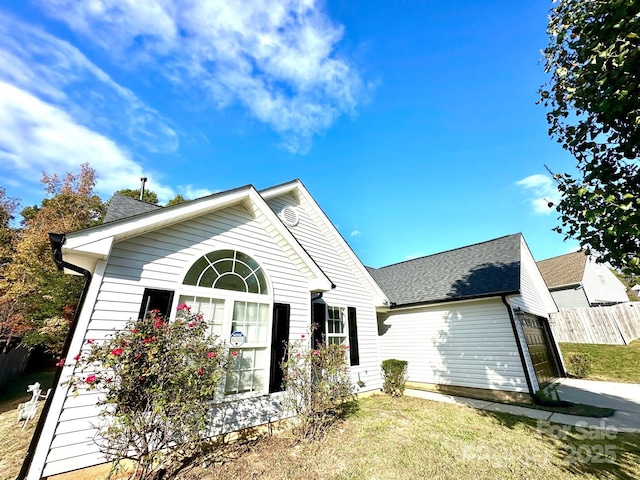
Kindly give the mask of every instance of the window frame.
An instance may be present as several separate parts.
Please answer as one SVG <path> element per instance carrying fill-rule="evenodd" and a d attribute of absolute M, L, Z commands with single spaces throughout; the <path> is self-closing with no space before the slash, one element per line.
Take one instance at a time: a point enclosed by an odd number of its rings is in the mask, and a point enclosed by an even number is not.
<path fill-rule="evenodd" d="M 173 309 L 175 313 L 179 304 L 183 303 L 192 306 L 192 312 L 198 313 L 197 299 L 218 300 L 223 302 L 220 340 L 229 346 L 229 361 L 234 361 L 231 355 L 232 351 L 251 351 L 261 356 L 263 362 L 258 369 L 253 368 L 253 370 L 260 370 L 262 382 L 260 388 L 246 392 L 234 393 L 226 393 L 226 386 L 231 374 L 229 374 L 222 380 L 218 391 L 220 400 L 229 401 L 266 395 L 270 388 L 270 382 L 272 330 L 274 303 L 272 293 L 273 289 L 270 280 L 261 264 L 255 260 L 254 256 L 244 251 L 231 248 L 219 248 L 197 258 L 185 269 L 182 280 L 175 292 Z M 229 250 L 243 254 L 251 258 L 258 264 L 266 282 L 267 293 L 252 293 L 241 291 L 191 285 L 184 283 L 186 275 L 196 263 L 205 256 L 223 250 Z M 258 342 L 246 342 L 237 348 L 230 345 L 230 338 L 233 331 L 234 318 L 234 309 L 237 302 L 255 303 L 259 305 L 266 305 L 265 323 L 258 328 L 264 329 L 264 338 Z M 258 318 L 262 317 L 258 313 Z"/>

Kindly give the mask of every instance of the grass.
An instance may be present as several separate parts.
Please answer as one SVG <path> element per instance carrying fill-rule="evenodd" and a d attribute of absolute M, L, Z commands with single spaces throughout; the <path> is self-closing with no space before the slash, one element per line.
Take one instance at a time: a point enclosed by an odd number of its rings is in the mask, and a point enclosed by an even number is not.
<path fill-rule="evenodd" d="M 560 343 L 560 349 L 565 363 L 568 368 L 567 359 L 569 354 L 574 353 L 585 353 L 591 356 L 592 362 L 592 366 L 590 374 L 584 379 L 628 383 L 636 383 L 640 384 L 640 370 L 637 365 L 640 365 L 640 339 L 631 342 L 629 345 L 610 345 L 590 344 Z"/>
<path fill-rule="evenodd" d="M 20 403 L 28 401 L 31 397 L 31 393 L 27 393 L 27 386 L 36 382 L 40 382 L 43 393 L 51 386 L 54 374 L 53 370 L 44 372 L 35 373 L 18 377 L 4 385 L 0 394 L 0 480 L 13 480 L 19 471 L 33 434 L 43 404 L 40 400 L 37 416 L 27 424 L 26 428 L 22 429 L 22 423 L 17 423 L 17 408 Z"/>
<path fill-rule="evenodd" d="M 277 480 L 320 479 L 351 480 L 363 479 L 396 480 L 431 478 L 438 479 L 474 480 L 480 478 L 521 479 L 640 479 L 640 434 L 609 433 L 609 438 L 585 438 L 585 433 L 575 429 L 565 432 L 559 428 L 532 419 L 410 397 L 395 399 L 382 394 L 360 399 L 359 406 L 346 420 L 335 425 L 324 439 L 315 443 L 298 443 L 286 432 L 229 445 L 207 466 L 198 465 L 182 475 L 183 480 L 223 480 L 252 479 Z M 98 468 L 63 475 L 65 479 L 101 480 L 108 469 Z M 593 430 L 589 436 L 601 435 L 600 431 Z M 0 438 L 5 438 L 4 432 L 0 430 Z"/>
<path fill-rule="evenodd" d="M 360 400 L 360 410 L 333 429 L 325 439 L 315 444 L 296 443 L 287 435 L 272 436 L 252 444 L 231 461 L 206 468 L 198 468 L 185 476 L 188 480 L 239 479 L 291 480 L 300 478 L 345 480 L 368 479 L 420 479 L 425 478 L 467 480 L 482 478 L 519 479 L 625 479 L 640 478 L 640 434 L 613 434 L 608 439 L 584 438 L 585 434 L 574 429 L 563 438 L 558 428 L 552 430 L 547 426 L 538 427 L 536 420 L 409 397 L 394 399 L 380 394 Z M 608 457 L 597 456 L 599 452 L 608 453 Z"/>

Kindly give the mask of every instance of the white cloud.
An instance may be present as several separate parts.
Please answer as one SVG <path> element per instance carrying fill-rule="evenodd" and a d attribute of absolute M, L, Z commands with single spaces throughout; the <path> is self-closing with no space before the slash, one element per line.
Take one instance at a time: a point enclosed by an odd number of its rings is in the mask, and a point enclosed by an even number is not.
<path fill-rule="evenodd" d="M 105 197 L 109 197 L 114 191 L 125 188 L 138 188 L 137 180 L 143 175 L 142 167 L 131 158 L 128 152 L 120 147 L 112 140 L 75 122 L 66 112 L 41 100 L 30 93 L 10 84 L 0 81 L 0 162 L 2 169 L 21 179 L 27 183 L 39 182 L 42 172 L 53 173 L 76 172 L 81 164 L 88 162 L 96 171 L 98 178 L 96 190 Z M 159 185 L 154 190 L 163 199 L 174 196 L 172 189 Z"/>
<path fill-rule="evenodd" d="M 73 29 L 99 45 L 118 59 L 142 68 L 157 68 L 160 73 L 182 88 L 203 89 L 213 108 L 221 108 L 233 103 L 240 103 L 256 118 L 269 125 L 282 135 L 286 147 L 295 151 L 305 150 L 314 134 L 324 131 L 342 114 L 353 114 L 366 89 L 359 75 L 347 61 L 336 54 L 335 49 L 343 34 L 342 27 L 334 24 L 321 9 L 321 2 L 314 0 L 252 0 L 228 2 L 216 1 L 160 0 L 98 0 L 79 2 L 75 0 L 41 0 L 49 14 L 64 21 Z"/>
<path fill-rule="evenodd" d="M 174 152 L 178 146 L 178 136 L 159 114 L 141 101 L 129 90 L 117 84 L 107 74 L 92 63 L 75 47 L 13 17 L 0 13 L 0 79 L 31 93 L 39 98 L 68 112 L 77 122 L 111 137 L 120 135 L 137 147 L 153 152 Z"/>
<path fill-rule="evenodd" d="M 356 237 L 361 235 L 361 233 L 357 228 L 350 233 L 351 238 L 352 237 Z"/>
<path fill-rule="evenodd" d="M 516 185 L 522 188 L 532 207 L 534 213 L 541 214 L 549 214 L 556 211 L 548 206 L 549 202 L 556 204 L 559 200 L 560 196 L 554 181 L 550 176 L 541 174 L 536 174 L 527 177 L 516 182 Z"/>
<path fill-rule="evenodd" d="M 419 253 L 409 254 L 404 257 L 404 261 L 412 260 L 418 258 L 425 256 L 425 253 L 423 252 L 417 252 Z"/>

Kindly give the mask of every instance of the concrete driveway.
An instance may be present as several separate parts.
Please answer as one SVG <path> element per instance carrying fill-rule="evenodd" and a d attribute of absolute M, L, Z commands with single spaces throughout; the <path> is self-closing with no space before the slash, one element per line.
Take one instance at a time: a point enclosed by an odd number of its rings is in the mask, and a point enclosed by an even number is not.
<path fill-rule="evenodd" d="M 616 411 L 614 416 L 607 419 L 607 423 L 612 425 L 622 430 L 631 429 L 635 430 L 640 429 L 640 384 L 632 384 L 594 381 L 566 378 L 558 380 L 556 390 L 562 400 L 612 409 Z"/>

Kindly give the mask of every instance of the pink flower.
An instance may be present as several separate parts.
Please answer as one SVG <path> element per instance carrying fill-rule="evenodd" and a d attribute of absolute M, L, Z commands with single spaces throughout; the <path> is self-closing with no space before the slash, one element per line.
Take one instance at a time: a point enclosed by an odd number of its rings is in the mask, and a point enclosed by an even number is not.
<path fill-rule="evenodd" d="M 205 371 L 203 368 L 199 368 L 201 369 L 198 369 L 197 374 L 200 376 L 204 375 Z"/>
<path fill-rule="evenodd" d="M 317 349 L 313 351 L 312 354 L 315 355 L 319 355 L 319 351 Z"/>
<path fill-rule="evenodd" d="M 188 328 L 192 328 L 197 324 L 194 322 L 189 322 L 187 325 Z"/>
<path fill-rule="evenodd" d="M 88 375 L 85 380 L 85 383 L 89 384 L 93 384 L 95 383 L 97 379 L 96 375 L 92 374 L 90 375 Z"/>
<path fill-rule="evenodd" d="M 135 329 L 131 329 L 130 332 L 134 334 L 138 332 L 138 330 L 134 328 Z"/>
<path fill-rule="evenodd" d="M 157 329 L 162 327 L 163 325 L 162 317 L 156 317 L 156 321 L 154 323 L 154 328 L 156 328 Z"/>
<path fill-rule="evenodd" d="M 151 336 L 153 337 L 148 337 L 143 339 L 142 342 L 143 344 L 147 344 L 152 342 L 156 340 L 156 336 Z"/>
<path fill-rule="evenodd" d="M 301 337 L 303 340 L 305 338 L 305 334 L 302 334 Z"/>
<path fill-rule="evenodd" d="M 211 351 L 207 353 L 207 356 L 209 359 L 214 358 L 217 356 L 216 352 Z"/>
<path fill-rule="evenodd" d="M 122 354 L 123 353 L 123 349 L 121 348 L 115 348 L 117 349 L 113 349 L 110 353 L 115 356 L 118 356 Z"/>
<path fill-rule="evenodd" d="M 87 339 L 86 342 L 88 344 L 94 344 L 95 340 L 93 339 Z"/>
<path fill-rule="evenodd" d="M 238 353 L 237 351 L 231 351 L 231 355 L 234 357 L 237 357 Z"/>
<path fill-rule="evenodd" d="M 61 358 L 56 364 L 55 366 L 58 367 L 63 367 L 65 363 L 66 359 L 67 358 Z"/>
<path fill-rule="evenodd" d="M 177 306 L 177 310 L 179 311 L 183 310 L 189 312 L 191 308 L 191 307 L 186 304 L 187 303 L 182 303 Z"/>
<path fill-rule="evenodd" d="M 75 361 L 77 361 L 81 358 L 81 354 L 79 353 L 73 357 Z"/>

